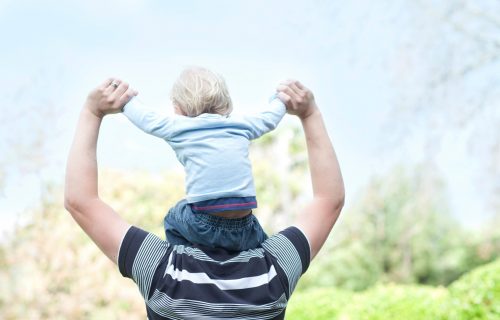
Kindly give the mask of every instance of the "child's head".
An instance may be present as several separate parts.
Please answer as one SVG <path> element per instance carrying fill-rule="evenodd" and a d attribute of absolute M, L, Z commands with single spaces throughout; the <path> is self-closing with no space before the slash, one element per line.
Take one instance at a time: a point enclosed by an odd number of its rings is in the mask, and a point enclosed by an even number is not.
<path fill-rule="evenodd" d="M 180 75 L 174 84 L 171 91 L 171 98 L 174 106 L 180 110 L 182 114 L 191 117 L 195 117 L 203 113 L 209 113 L 227 115 L 231 113 L 232 109 L 232 104 L 226 84 L 222 76 L 216 73 L 201 67 L 187 67 Z"/>

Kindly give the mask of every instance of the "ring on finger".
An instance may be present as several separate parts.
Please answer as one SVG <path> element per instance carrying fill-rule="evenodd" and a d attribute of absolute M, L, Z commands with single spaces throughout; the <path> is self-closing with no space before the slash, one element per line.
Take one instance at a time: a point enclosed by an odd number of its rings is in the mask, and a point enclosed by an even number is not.
<path fill-rule="evenodd" d="M 114 80 L 115 81 L 112 81 L 110 85 L 114 87 L 116 89 L 119 85 L 119 83 L 118 82 Z"/>

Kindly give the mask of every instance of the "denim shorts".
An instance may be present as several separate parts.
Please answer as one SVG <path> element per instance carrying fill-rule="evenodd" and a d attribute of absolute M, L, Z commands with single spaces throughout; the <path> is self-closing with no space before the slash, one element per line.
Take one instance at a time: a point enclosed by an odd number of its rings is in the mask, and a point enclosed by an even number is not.
<path fill-rule="evenodd" d="M 194 213 L 186 200 L 180 200 L 174 207 L 170 209 L 164 219 L 164 224 L 166 236 L 169 243 L 176 245 L 183 245 L 196 244 L 213 248 L 223 248 L 234 251 L 241 251 L 256 248 L 267 238 L 267 236 L 255 216 L 250 214 L 242 218 L 226 218 L 205 213 Z"/>

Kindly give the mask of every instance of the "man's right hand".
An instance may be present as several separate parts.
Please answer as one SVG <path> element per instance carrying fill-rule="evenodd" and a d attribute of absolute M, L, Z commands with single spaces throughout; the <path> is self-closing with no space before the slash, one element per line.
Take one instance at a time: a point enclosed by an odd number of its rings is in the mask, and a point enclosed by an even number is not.
<path fill-rule="evenodd" d="M 281 82 L 277 88 L 278 96 L 286 106 L 288 114 L 296 115 L 303 120 L 319 110 L 318 109 L 315 102 L 313 93 L 307 88 L 298 81 L 292 79 Z"/>
<path fill-rule="evenodd" d="M 99 86 L 90 92 L 85 105 L 95 116 L 101 118 L 108 114 L 117 113 L 121 112 L 121 111 L 127 102 L 139 93 L 135 89 L 130 88 L 128 83 L 116 78 L 109 78 Z"/>

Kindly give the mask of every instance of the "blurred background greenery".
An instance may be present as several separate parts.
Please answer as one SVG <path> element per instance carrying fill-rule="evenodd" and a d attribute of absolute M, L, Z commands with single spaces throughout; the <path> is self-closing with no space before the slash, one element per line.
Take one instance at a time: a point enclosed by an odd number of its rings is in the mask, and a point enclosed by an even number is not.
<path fill-rule="evenodd" d="M 374 178 L 352 208 L 345 210 L 326 244 L 301 280 L 289 305 L 288 319 L 497 319 L 500 315 L 500 230 L 498 220 L 489 221 L 479 233 L 464 229 L 449 213 L 443 204 L 442 184 L 423 168 L 397 168 L 387 176 Z M 62 206 L 61 185 L 47 185 L 42 203 L 32 211 L 30 221 L 17 229 L 0 247 L 0 306 L 4 319 L 144 319 L 144 308 L 138 291 L 132 282 L 122 278 L 115 267 L 82 232 Z M 303 138 L 297 128 L 278 129 L 277 135 L 254 144 L 251 151 L 261 205 L 257 213 L 268 233 L 273 233 L 290 224 L 307 198 L 308 178 Z M 141 172 L 103 170 L 100 175 L 102 198 L 106 200 L 129 221 L 163 237 L 162 220 L 167 209 L 183 196 L 183 176 L 177 171 L 166 172 L 160 175 Z M 278 161 L 266 160 L 284 144 L 288 150 L 288 167 L 278 169 Z M 285 180 L 281 174 L 281 169 L 287 172 Z"/>
<path fill-rule="evenodd" d="M 177 3 L 134 1 L 0 1 L 0 35 L 6 46 L 1 52 L 0 112 L 0 319 L 144 319 L 143 300 L 132 282 L 120 276 L 117 269 L 80 230 L 62 206 L 64 163 L 80 107 L 89 89 L 111 74 L 126 78 L 138 87 L 145 102 L 162 111 L 168 104 L 168 87 L 184 64 L 200 64 L 221 72 L 226 78 L 237 110 L 248 113 L 263 102 L 280 78 L 295 76 L 313 89 L 340 159 L 347 190 L 346 206 L 328 241 L 301 280 L 290 302 L 287 319 L 500 319 L 500 2 L 493 0 L 469 1 L 287 1 L 219 2 L 187 1 Z M 105 120 L 98 152 L 102 198 L 132 223 L 163 236 L 162 221 L 166 210 L 183 196 L 183 173 L 167 145 L 141 133 L 118 115 Z M 259 203 L 256 214 L 269 234 L 289 225 L 311 195 L 304 140 L 298 123 L 287 117 L 276 131 L 254 142 L 251 153 Z"/>

